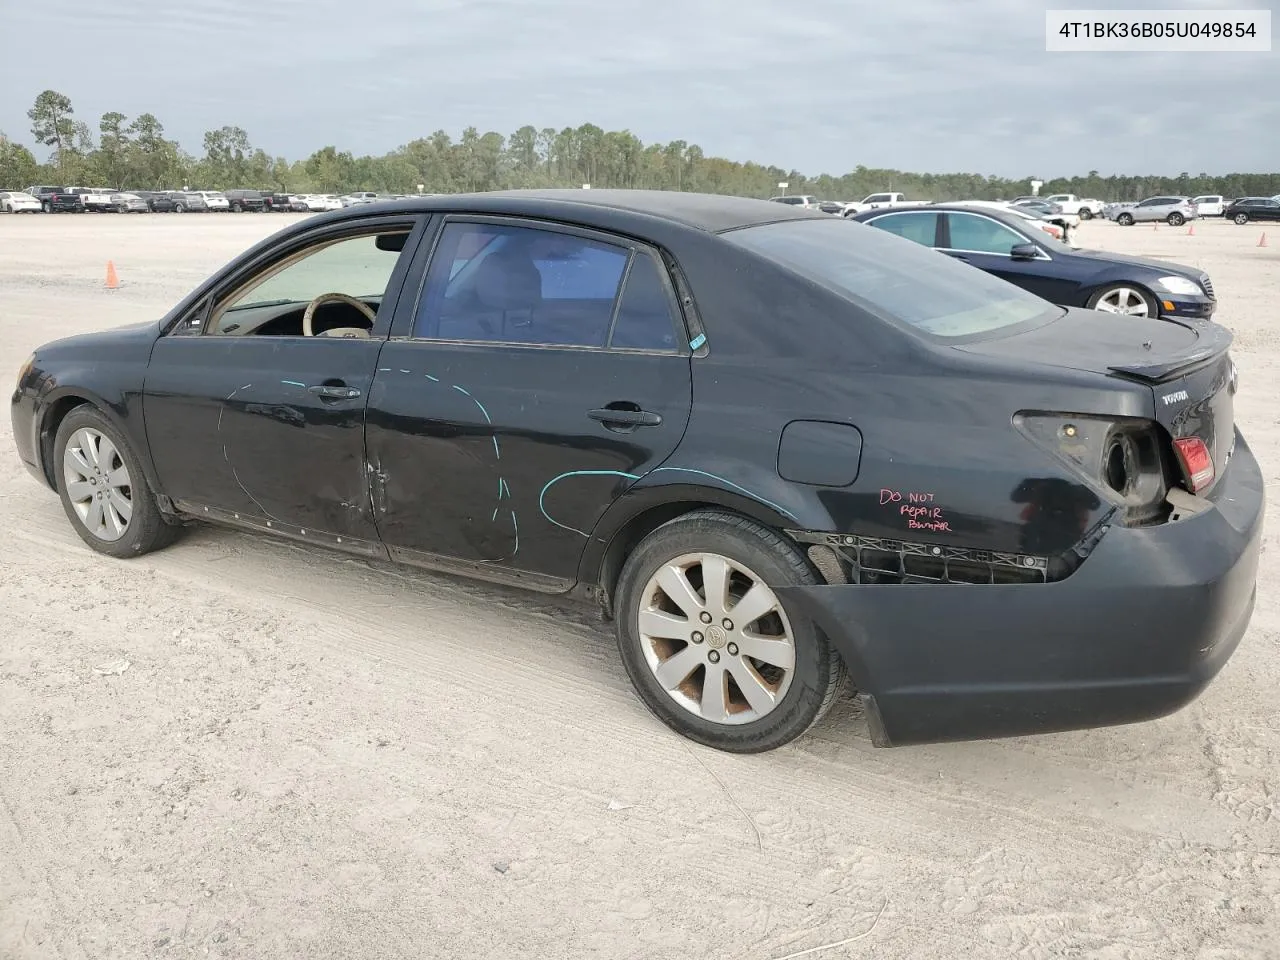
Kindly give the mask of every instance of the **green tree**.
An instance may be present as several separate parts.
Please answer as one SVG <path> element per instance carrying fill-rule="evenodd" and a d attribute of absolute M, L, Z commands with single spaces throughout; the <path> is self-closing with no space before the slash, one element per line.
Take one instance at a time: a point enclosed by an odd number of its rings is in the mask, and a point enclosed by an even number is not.
<path fill-rule="evenodd" d="M 203 141 L 205 153 L 198 175 L 211 187 L 215 184 L 221 188 L 236 188 L 246 186 L 249 170 L 249 159 L 252 149 L 247 132 L 238 126 L 224 126 L 216 130 L 206 131 Z"/>
<path fill-rule="evenodd" d="M 32 185 L 39 175 L 39 165 L 29 149 L 22 145 L 12 141 L 0 131 L 0 185 L 17 189 Z"/>
<path fill-rule="evenodd" d="M 183 185 L 184 172 L 178 144 L 164 138 L 164 126 L 152 113 L 144 113 L 137 117 L 127 128 L 129 157 L 128 166 L 131 185 L 146 189 L 176 188 Z"/>
<path fill-rule="evenodd" d="M 54 163 L 60 172 L 66 159 L 65 153 L 74 146 L 76 127 L 73 117 L 74 112 L 70 98 L 56 91 L 49 89 L 39 94 L 28 114 L 32 124 L 31 131 L 37 142 L 52 148 Z"/>
<path fill-rule="evenodd" d="M 97 171 L 109 187 L 123 188 L 129 173 L 130 143 L 126 127 L 126 118 L 124 114 L 112 111 L 103 115 L 99 124 L 100 137 L 98 149 L 94 158 Z"/>

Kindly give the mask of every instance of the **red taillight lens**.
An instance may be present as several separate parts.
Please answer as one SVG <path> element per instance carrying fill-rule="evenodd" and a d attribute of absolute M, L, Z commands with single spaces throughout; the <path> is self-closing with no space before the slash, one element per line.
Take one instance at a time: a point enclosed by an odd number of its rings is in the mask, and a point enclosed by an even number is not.
<path fill-rule="evenodd" d="M 1203 440 L 1197 437 L 1175 439 L 1174 443 L 1190 480 L 1192 492 L 1198 492 L 1211 484 L 1215 477 L 1215 468 L 1209 451 Z"/>

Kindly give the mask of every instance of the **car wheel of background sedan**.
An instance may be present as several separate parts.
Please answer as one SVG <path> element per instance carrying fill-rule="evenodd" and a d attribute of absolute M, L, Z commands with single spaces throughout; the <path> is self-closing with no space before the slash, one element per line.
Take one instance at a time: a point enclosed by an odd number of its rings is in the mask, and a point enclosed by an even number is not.
<path fill-rule="evenodd" d="M 1167 220 L 1168 224 L 1175 227 L 1183 225 L 1185 222 L 1184 216 L 1176 212 L 1168 214 Z"/>
<path fill-rule="evenodd" d="M 185 212 L 185 206 L 181 203 L 177 203 L 174 207 L 174 212 L 179 213 Z"/>
<path fill-rule="evenodd" d="M 1117 216 L 1116 221 L 1119 224 L 1123 226 L 1132 226 L 1135 222 L 1134 217 L 1128 213 L 1122 213 Z"/>
<path fill-rule="evenodd" d="M 117 558 L 137 556 L 170 544 L 182 529 L 165 521 L 146 482 L 140 463 L 125 440 L 102 413 L 87 405 L 71 411 L 59 426 L 54 447 L 58 491 L 68 517 L 79 536 L 95 550 Z"/>
<path fill-rule="evenodd" d="M 1082 221 L 1090 220 L 1094 217 L 1090 210 L 1082 208 L 1079 212 L 1079 216 Z"/>
<path fill-rule="evenodd" d="M 42 209 L 44 213 L 52 213 L 52 207 L 49 202 L 42 202 Z"/>
<path fill-rule="evenodd" d="M 1249 218 L 1247 214 L 1242 212 L 1239 212 L 1234 215 L 1233 220 L 1237 225 L 1242 225 L 1247 224 Z"/>
<path fill-rule="evenodd" d="M 1087 305 L 1091 309 L 1137 317 L 1157 317 L 1159 313 L 1159 305 L 1149 294 L 1138 288 L 1126 285 L 1113 285 L 1100 290 L 1091 296 Z"/>
<path fill-rule="evenodd" d="M 627 559 L 615 591 L 617 638 L 623 663 L 642 701 L 660 720 L 689 739 L 721 750 L 751 754 L 777 748 L 802 735 L 828 711 L 845 679 L 844 664 L 813 622 L 788 615 L 770 585 L 814 584 L 820 581 L 801 553 L 771 530 L 751 520 L 728 513 L 699 511 L 668 522 L 646 537 Z"/>

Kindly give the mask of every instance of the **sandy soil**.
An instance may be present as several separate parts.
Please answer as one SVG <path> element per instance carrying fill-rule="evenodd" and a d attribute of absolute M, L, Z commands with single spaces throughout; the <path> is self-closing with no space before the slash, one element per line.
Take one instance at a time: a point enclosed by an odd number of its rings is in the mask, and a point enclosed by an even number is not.
<path fill-rule="evenodd" d="M 7 535 L 0 571 L 0 958 L 537 958 L 1024 957 L 1264 959 L 1280 951 L 1280 715 L 1280 524 L 1270 525 L 1254 624 L 1235 657 L 1198 702 L 1161 722 L 1058 736 L 884 751 L 874 749 L 848 701 L 809 737 L 771 755 L 741 759 L 694 747 L 655 722 L 632 695 L 608 634 L 591 616 L 508 592 L 225 531 L 201 530 L 160 554 L 120 563 L 90 553 L 67 525 L 56 497 L 31 480 L 12 453 L 0 456 L 0 523 Z M 287 222 L 283 216 L 108 216 L 0 217 L 0 370 L 11 376 L 33 346 L 58 336 L 158 315 L 234 253 Z M 1208 268 L 1221 296 L 1220 319 L 1236 332 L 1242 383 L 1237 415 L 1265 469 L 1271 502 L 1280 502 L 1280 325 L 1280 228 L 1258 249 L 1259 228 L 1212 222 L 1181 229 L 1085 224 L 1080 239 L 1098 247 L 1163 256 Z M 115 261 L 123 287 L 102 289 L 107 259 Z M 8 416 L 0 418 L 0 451 L 11 451 Z"/>

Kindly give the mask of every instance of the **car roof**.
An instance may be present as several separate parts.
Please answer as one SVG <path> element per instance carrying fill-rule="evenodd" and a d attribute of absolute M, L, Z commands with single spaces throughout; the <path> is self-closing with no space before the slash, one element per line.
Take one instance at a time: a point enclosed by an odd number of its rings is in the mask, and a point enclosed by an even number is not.
<path fill-rule="evenodd" d="M 831 219 L 828 214 L 761 199 L 676 191 L 613 189 L 525 189 L 417 197 L 349 208 L 344 212 L 350 216 L 368 216 L 372 210 L 382 209 L 412 212 L 436 212 L 515 213 L 552 219 L 573 214 L 612 212 L 662 220 L 709 232 L 720 232 L 753 225 L 796 219 Z"/>

